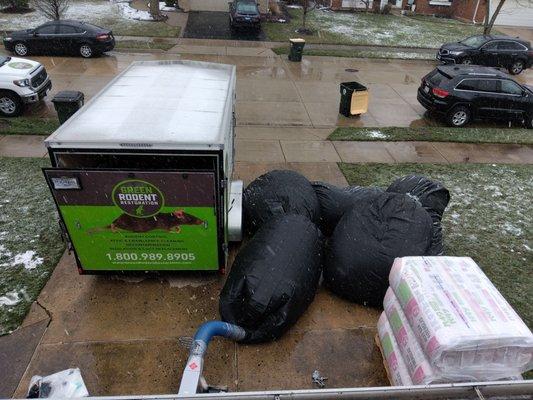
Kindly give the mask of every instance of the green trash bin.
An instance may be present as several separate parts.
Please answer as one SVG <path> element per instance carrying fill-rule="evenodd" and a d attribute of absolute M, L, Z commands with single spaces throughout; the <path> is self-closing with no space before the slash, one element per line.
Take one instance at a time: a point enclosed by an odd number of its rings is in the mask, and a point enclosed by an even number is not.
<path fill-rule="evenodd" d="M 295 39 L 290 39 L 290 52 L 288 58 L 291 61 L 296 62 L 300 62 L 302 59 L 303 51 L 305 44 L 305 40 L 301 38 L 293 38 Z"/>
<path fill-rule="evenodd" d="M 84 102 L 84 94 L 79 91 L 61 91 L 56 94 L 52 100 L 61 125 L 68 120 L 71 116 L 83 106 Z"/>

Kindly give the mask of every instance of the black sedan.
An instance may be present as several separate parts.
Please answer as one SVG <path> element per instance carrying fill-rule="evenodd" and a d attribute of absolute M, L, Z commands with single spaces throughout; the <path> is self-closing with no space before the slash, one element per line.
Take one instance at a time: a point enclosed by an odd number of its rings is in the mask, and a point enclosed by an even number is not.
<path fill-rule="evenodd" d="M 57 21 L 48 22 L 36 28 L 13 32 L 3 39 L 5 49 L 12 52 L 19 56 L 24 57 L 30 54 L 73 54 L 88 58 L 99 55 L 114 48 L 115 44 L 115 40 L 111 31 L 88 23 L 70 20 L 61 20 Z"/>
<path fill-rule="evenodd" d="M 484 35 L 479 35 L 470 37 L 460 42 L 444 44 L 439 50 L 437 54 L 437 59 L 443 63 L 466 64 L 473 64 L 491 67 L 495 67 L 506 68 L 512 75 L 520 74 L 523 70 L 533 66 L 533 50 L 530 42 L 516 38 L 506 36 Z"/>

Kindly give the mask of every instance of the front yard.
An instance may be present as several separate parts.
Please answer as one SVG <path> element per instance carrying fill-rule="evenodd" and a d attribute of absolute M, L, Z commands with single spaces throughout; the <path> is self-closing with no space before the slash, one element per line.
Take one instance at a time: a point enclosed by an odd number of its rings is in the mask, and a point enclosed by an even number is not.
<path fill-rule="evenodd" d="M 461 164 L 442 165 L 422 164 L 399 164 L 395 165 L 377 164 L 340 164 L 341 168 L 350 185 L 374 185 L 386 187 L 397 177 L 413 173 L 420 174 L 441 181 L 451 192 L 451 201 L 444 215 L 443 226 L 445 251 L 447 255 L 472 257 L 481 267 L 530 328 L 533 326 L 533 307 L 531 307 L 531 293 L 533 293 L 533 281 L 531 277 L 531 266 L 533 262 L 533 204 L 530 198 L 533 191 L 533 166 L 523 165 L 497 165 Z"/>
<path fill-rule="evenodd" d="M 134 20 L 127 12 L 123 12 L 117 4 L 106 0 L 90 0 L 86 1 L 72 0 L 65 14 L 64 19 L 74 19 L 89 22 L 112 30 L 115 35 L 136 36 L 171 37 L 175 37 L 179 36 L 180 28 L 168 24 L 164 22 L 155 22 Z M 0 13 L 0 32 L 24 29 L 33 28 L 47 21 L 47 19 L 38 12 L 34 11 L 26 14 L 16 14 Z"/>
<path fill-rule="evenodd" d="M 6 334 L 17 328 L 24 318 L 31 304 L 37 297 L 57 263 L 64 249 L 58 225 L 54 202 L 46 185 L 41 168 L 49 165 L 48 161 L 42 159 L 0 158 L 0 185 L 2 192 L 0 199 L 0 335 Z"/>
<path fill-rule="evenodd" d="M 307 26 L 314 31 L 313 35 L 303 35 L 308 43 L 331 43 L 355 45 L 367 45 L 436 48 L 446 42 L 461 40 L 468 36 L 481 33 L 483 28 L 452 20 L 429 17 L 410 17 L 359 12 L 353 13 L 315 10 L 308 13 Z M 265 23 L 263 26 L 269 40 L 286 42 L 290 38 L 298 37 L 302 35 L 294 32 L 302 25 L 302 9 L 288 9 L 292 19 L 287 23 Z"/>

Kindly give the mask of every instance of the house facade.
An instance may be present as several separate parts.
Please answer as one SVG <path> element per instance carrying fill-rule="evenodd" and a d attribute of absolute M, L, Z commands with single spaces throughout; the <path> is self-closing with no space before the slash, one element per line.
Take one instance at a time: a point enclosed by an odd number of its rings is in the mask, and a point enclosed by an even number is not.
<path fill-rule="evenodd" d="M 417 14 L 428 15 L 435 15 L 458 19 L 464 21 L 476 23 L 481 23 L 484 21 L 486 13 L 486 2 L 490 0 L 403 0 L 402 5 L 402 9 L 413 9 Z"/>

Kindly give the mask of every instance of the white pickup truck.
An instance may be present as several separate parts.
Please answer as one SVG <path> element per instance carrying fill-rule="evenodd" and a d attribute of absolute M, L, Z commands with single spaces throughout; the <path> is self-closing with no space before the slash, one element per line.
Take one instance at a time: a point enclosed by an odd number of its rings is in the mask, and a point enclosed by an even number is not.
<path fill-rule="evenodd" d="M 11 57 L 0 55 L 0 116 L 12 117 L 20 115 L 23 111 L 26 104 L 35 103 L 42 99 L 53 86 L 43 65 L 35 61 L 19 58 Z"/>

